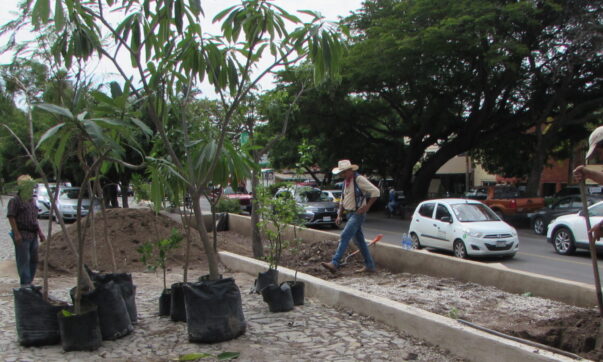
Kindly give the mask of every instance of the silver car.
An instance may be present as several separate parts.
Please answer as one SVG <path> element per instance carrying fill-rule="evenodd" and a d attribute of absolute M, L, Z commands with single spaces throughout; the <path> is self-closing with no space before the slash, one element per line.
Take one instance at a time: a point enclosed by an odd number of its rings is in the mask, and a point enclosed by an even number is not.
<path fill-rule="evenodd" d="M 77 207 L 80 188 L 78 187 L 62 187 L 60 190 L 57 205 L 60 217 L 65 221 L 73 221 L 77 220 Z M 87 194 L 84 194 L 81 205 L 81 211 L 80 213 L 82 217 L 88 215 L 92 203 L 94 205 L 95 211 L 99 209 L 100 205 L 96 199 L 93 203 Z"/>

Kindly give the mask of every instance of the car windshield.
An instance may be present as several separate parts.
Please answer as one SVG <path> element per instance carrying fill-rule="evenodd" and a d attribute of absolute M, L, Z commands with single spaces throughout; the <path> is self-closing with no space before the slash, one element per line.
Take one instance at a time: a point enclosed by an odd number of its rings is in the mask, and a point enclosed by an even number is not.
<path fill-rule="evenodd" d="M 590 207 L 589 208 L 589 216 L 592 217 L 598 217 L 603 216 L 603 203 L 599 203 Z"/>
<path fill-rule="evenodd" d="M 45 186 L 39 188 L 38 189 L 37 193 L 38 197 L 47 197 L 49 193 Z M 55 187 L 50 187 L 51 192 L 55 192 L 53 191 L 57 188 Z"/>
<path fill-rule="evenodd" d="M 60 199 L 67 200 L 77 200 L 78 198 L 80 189 L 78 188 L 71 188 L 69 189 L 62 189 L 60 192 Z M 89 197 L 88 196 L 87 192 L 84 192 L 83 199 L 87 199 Z"/>
<path fill-rule="evenodd" d="M 329 201 L 328 196 L 327 196 L 320 191 L 322 190 L 314 189 L 303 189 L 297 193 L 296 198 L 297 201 L 302 203 L 315 202 L 320 202 Z"/>
<path fill-rule="evenodd" d="M 493 221 L 499 221 L 499 219 L 493 211 L 486 206 L 482 204 L 470 203 L 463 203 L 457 204 L 450 205 L 457 219 L 461 222 L 470 222 Z"/>

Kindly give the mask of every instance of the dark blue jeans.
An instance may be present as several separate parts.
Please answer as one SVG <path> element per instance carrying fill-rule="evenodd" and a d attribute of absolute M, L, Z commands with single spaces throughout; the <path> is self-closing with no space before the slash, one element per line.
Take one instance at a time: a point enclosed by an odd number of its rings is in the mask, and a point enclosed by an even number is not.
<path fill-rule="evenodd" d="M 348 219 L 343 231 L 340 236 L 340 241 L 336 252 L 332 259 L 332 263 L 338 268 L 340 265 L 341 259 L 349 245 L 350 239 L 354 238 L 356 244 L 361 253 L 364 258 L 364 263 L 367 268 L 371 270 L 375 270 L 375 265 L 366 243 L 362 229 L 362 225 L 366 217 L 366 214 L 362 214 L 352 213 Z"/>
<path fill-rule="evenodd" d="M 22 239 L 18 244 L 13 241 L 15 246 L 15 252 L 17 268 L 20 279 L 21 286 L 26 286 L 31 284 L 35 276 L 38 262 L 38 239 L 36 237 L 32 239 Z"/>

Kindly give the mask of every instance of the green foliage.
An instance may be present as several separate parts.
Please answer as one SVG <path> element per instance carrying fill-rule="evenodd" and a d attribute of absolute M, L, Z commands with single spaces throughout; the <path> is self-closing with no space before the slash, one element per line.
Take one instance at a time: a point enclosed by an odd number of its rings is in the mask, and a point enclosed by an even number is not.
<path fill-rule="evenodd" d="M 235 199 L 230 199 L 223 197 L 218 201 L 218 202 L 215 208 L 216 212 L 218 212 L 239 213 L 241 210 L 241 208 L 239 200 Z"/>
<path fill-rule="evenodd" d="M 292 183 L 283 181 L 279 182 L 276 182 L 273 184 L 267 186 L 267 193 L 271 195 L 274 195 L 279 189 L 288 187 L 292 186 Z"/>
<path fill-rule="evenodd" d="M 217 355 L 206 353 L 193 353 L 181 355 L 179 356 L 178 361 L 195 361 L 201 359 L 211 358 L 215 358 L 220 361 L 236 359 L 240 356 L 240 352 L 223 352 Z"/>
<path fill-rule="evenodd" d="M 160 141 L 148 161 L 156 164 L 155 170 L 167 171 L 176 183 L 155 183 L 162 178 L 152 173 L 152 199 L 155 205 L 161 204 L 166 194 L 180 198 L 186 189 L 195 200 L 211 184 L 226 184 L 215 180 L 231 177 L 243 179 L 254 165 L 246 155 L 238 154 L 236 160 L 230 157 L 239 151 L 227 142 L 228 126 L 242 101 L 264 76 L 280 65 L 289 67 L 307 60 L 312 64 L 315 82 L 320 82 L 328 75 L 336 75 L 345 49 L 336 25 L 325 23 L 317 13 L 303 12 L 312 18 L 306 24 L 269 1 L 244 1 L 219 13 L 214 20 L 221 23 L 221 35 L 206 35 L 201 28 L 203 14 L 200 1 L 165 0 L 154 6 L 152 1 L 109 1 L 57 0 L 53 17 L 49 10 L 49 0 L 34 0 L 28 3 L 22 15 L 40 32 L 54 24 L 50 47 L 54 63 L 72 69 L 75 65 L 84 66 L 94 53 L 111 60 L 136 100 L 148 102 L 145 106 L 149 120 L 154 124 Z M 196 87 L 205 80 L 212 84 L 221 101 L 219 115 L 208 122 L 214 130 L 203 137 L 194 131 L 196 124 L 189 122 L 188 109 Z M 102 150 L 113 156 L 116 152 L 123 157 L 123 144 L 107 135 L 104 130 L 118 126 L 75 111 L 72 116 L 64 112 L 60 116 L 69 120 L 77 118 L 87 145 L 109 145 Z M 136 74 L 141 77 L 135 86 L 112 48 L 116 43 L 129 57 Z M 218 276 L 217 263 L 206 238 L 201 236 L 208 255 L 211 278 Z M 264 54 L 271 55 L 272 63 L 265 66 L 259 62 Z M 69 126 L 51 131 L 65 135 Z M 59 116 L 59 109 L 44 108 Z M 119 19 L 116 24 L 107 14 Z M 166 190 L 174 185 L 177 190 Z M 136 141 L 130 138 L 124 144 Z M 121 133 L 111 134 L 117 138 Z"/>
<path fill-rule="evenodd" d="M 305 91 L 289 126 L 287 139 L 275 144 L 271 157 L 273 168 L 290 167 L 297 162 L 297 151 L 305 138 L 318 149 L 317 164 L 325 171 L 343 157 L 361 161 L 363 170 L 394 178 L 410 199 L 419 200 L 424 198 L 434 173 L 451 158 L 464 152 L 505 140 L 509 145 L 493 155 L 509 155 L 503 150 L 524 149 L 505 160 L 522 160 L 524 166 L 538 160 L 533 139 L 528 143 L 519 135 L 533 133 L 535 127 L 551 125 L 550 133 L 559 135 L 541 146 L 548 155 L 567 133 L 567 124 L 576 125 L 592 119 L 600 106 L 603 88 L 591 86 L 600 80 L 603 60 L 594 49 L 600 48 L 600 19 L 589 1 L 528 1 L 368 0 L 357 13 L 344 20 L 352 29 L 352 44 L 343 59 L 341 84 L 325 84 Z M 291 97 L 306 83 L 307 75 L 301 67 L 281 74 L 281 89 L 287 89 Z M 268 128 L 275 133 L 282 125 L 282 121 L 268 114 Z M 515 162 L 509 173 L 523 173 L 526 169 Z M 427 148 L 435 145 L 438 149 L 425 158 Z M 587 132 L 575 132 L 586 138 Z"/>
<path fill-rule="evenodd" d="M 289 247 L 290 241 L 284 239 L 283 232 L 287 227 L 292 226 L 295 228 L 303 224 L 299 215 L 304 211 L 301 208 L 292 197 L 284 196 L 278 198 L 273 196 L 267 188 L 259 186 L 257 190 L 256 197 L 260 219 L 258 226 L 270 243 L 267 258 L 270 269 L 277 269 L 279 264 L 281 255 L 283 248 Z"/>
<path fill-rule="evenodd" d="M 134 193 L 134 199 L 138 202 L 145 200 L 151 200 L 151 184 L 144 180 L 143 177 L 137 174 L 133 174 L 131 181 L 131 185 Z"/>
<path fill-rule="evenodd" d="M 454 319 L 459 319 L 460 317 L 460 310 L 455 307 L 451 307 L 451 308 L 448 313 L 448 317 Z"/>
<path fill-rule="evenodd" d="M 141 262 L 149 269 L 154 271 L 159 267 L 163 272 L 163 276 L 164 290 L 166 287 L 166 277 L 167 261 L 170 251 L 179 247 L 184 237 L 175 227 L 171 232 L 170 236 L 164 239 L 151 242 L 147 241 L 137 248 L 137 250 L 141 256 Z"/>
<path fill-rule="evenodd" d="M 69 310 L 64 309 L 62 310 L 61 311 L 61 312 L 64 318 L 65 317 L 71 317 L 75 315 L 75 314 L 69 311 Z"/>

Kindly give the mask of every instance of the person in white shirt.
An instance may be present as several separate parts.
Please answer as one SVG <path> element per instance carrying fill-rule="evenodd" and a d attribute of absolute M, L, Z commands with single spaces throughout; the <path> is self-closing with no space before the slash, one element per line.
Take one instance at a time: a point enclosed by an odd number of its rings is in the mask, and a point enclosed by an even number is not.
<path fill-rule="evenodd" d="M 365 220 L 367 212 L 380 195 L 379 189 L 375 186 L 365 177 L 356 173 L 359 167 L 348 160 L 340 160 L 337 167 L 332 170 L 333 174 L 337 175 L 343 172 L 344 182 L 342 195 L 342 199 L 340 203 L 336 221 L 338 225 L 341 223 L 344 212 L 348 215 L 348 220 L 341 235 L 339 244 L 336 252 L 330 262 L 322 262 L 321 265 L 330 272 L 335 273 L 340 266 L 341 260 L 349 244 L 350 239 L 354 236 L 356 244 L 364 258 L 364 267 L 355 272 L 376 272 L 375 264 L 368 249 L 362 229 L 362 225 Z"/>

